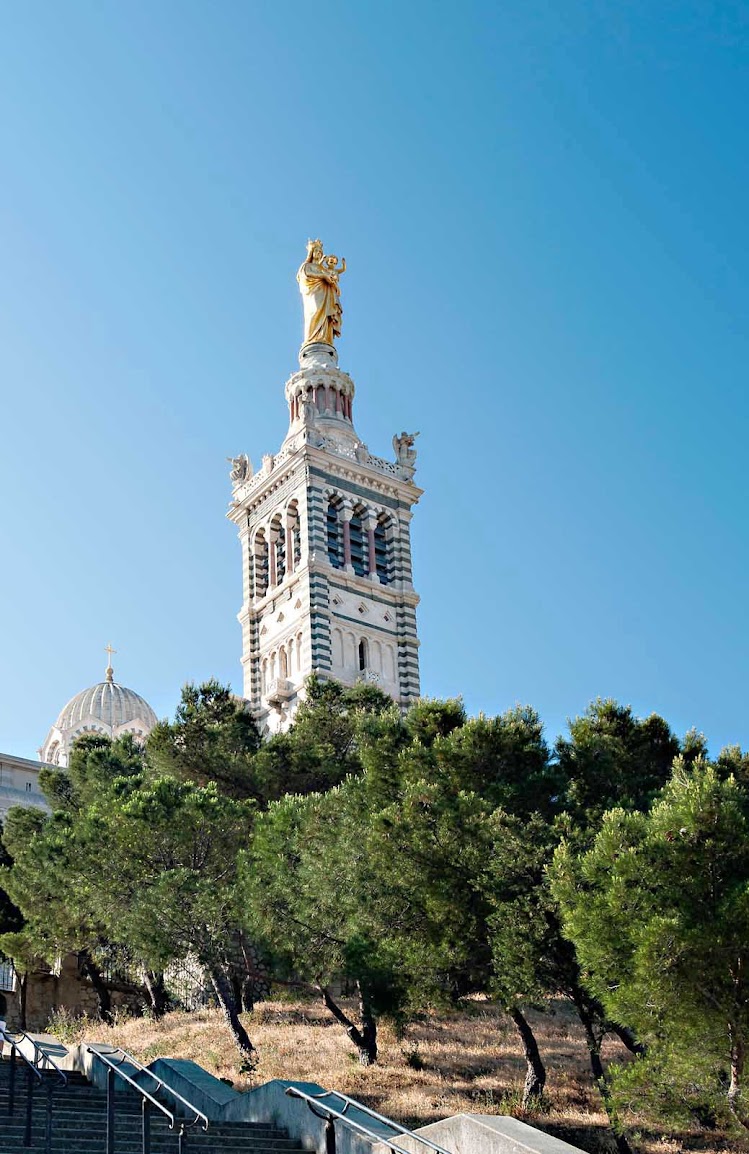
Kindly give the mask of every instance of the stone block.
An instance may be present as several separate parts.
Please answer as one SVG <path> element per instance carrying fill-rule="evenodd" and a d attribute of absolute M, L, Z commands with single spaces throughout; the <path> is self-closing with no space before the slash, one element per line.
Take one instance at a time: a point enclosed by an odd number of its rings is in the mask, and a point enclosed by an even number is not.
<path fill-rule="evenodd" d="M 422 1135 L 452 1154 L 531 1154 L 581 1154 L 580 1149 L 509 1116 L 466 1114 L 462 1113 L 418 1129 L 413 1133 Z M 404 1137 L 398 1143 L 417 1154 L 426 1154 L 427 1148 L 415 1141 Z"/>

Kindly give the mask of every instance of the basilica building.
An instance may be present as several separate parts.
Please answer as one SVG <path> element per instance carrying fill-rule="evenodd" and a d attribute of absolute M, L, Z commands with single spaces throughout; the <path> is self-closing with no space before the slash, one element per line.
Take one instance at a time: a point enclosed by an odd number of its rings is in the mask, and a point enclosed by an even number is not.
<path fill-rule="evenodd" d="M 42 765 L 65 768 L 74 742 L 85 734 L 98 734 L 113 738 L 129 733 L 142 742 L 157 722 L 155 713 L 146 701 L 134 691 L 117 683 L 112 666 L 107 664 L 104 680 L 77 694 L 64 706 L 39 751 L 40 761 L 0 753 L 0 821 L 12 805 L 47 807 L 37 779 Z"/>
<path fill-rule="evenodd" d="M 263 731 L 273 732 L 286 728 L 303 693 L 305 678 L 312 673 L 351 685 L 359 679 L 378 685 L 404 708 L 420 696 L 416 610 L 419 599 L 413 587 L 410 536 L 412 509 L 423 492 L 414 483 L 416 434 L 401 433 L 393 438 L 394 460 L 373 456 L 354 426 L 354 381 L 339 365 L 334 339 L 341 333 L 339 275 L 346 270 L 337 257 L 325 256 L 320 241 L 311 241 L 297 276 L 304 306 L 305 338 L 299 353 L 299 367 L 284 385 L 290 426 L 278 453 L 263 456 L 261 469 L 254 473 L 247 454 L 232 459 L 232 498 L 227 516 L 237 525 L 242 554 L 243 600 L 239 615 L 242 632 L 243 691 Z"/>

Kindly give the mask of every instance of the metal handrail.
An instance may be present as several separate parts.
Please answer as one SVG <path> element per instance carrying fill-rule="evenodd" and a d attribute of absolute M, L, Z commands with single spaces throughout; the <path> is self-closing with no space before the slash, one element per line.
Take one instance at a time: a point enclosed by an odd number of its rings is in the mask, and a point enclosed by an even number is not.
<path fill-rule="evenodd" d="M 57 1074 L 62 1081 L 63 1085 L 67 1085 L 68 1081 L 67 1076 L 52 1058 L 50 1054 L 36 1040 L 23 1030 L 9 1031 L 5 1028 L 2 1032 L 3 1037 L 18 1048 L 15 1038 L 22 1038 L 29 1042 L 33 1048 L 36 1060 L 34 1064 L 36 1069 L 44 1069 L 48 1067 Z M 41 1055 L 41 1064 L 38 1060 Z M 19 1053 L 23 1055 L 19 1047 Z"/>
<path fill-rule="evenodd" d="M 176 1116 L 128 1075 L 120 1068 L 122 1063 L 116 1063 L 109 1060 L 105 1055 L 100 1052 L 88 1047 L 88 1052 L 101 1061 L 112 1071 L 136 1090 L 140 1095 L 158 1108 L 161 1112 L 167 1116 L 170 1121 L 170 1129 L 174 1129 L 177 1120 Z"/>
<path fill-rule="evenodd" d="M 8 1093 L 8 1116 L 13 1118 L 15 1111 L 15 1088 L 16 1054 L 20 1055 L 27 1068 L 27 1090 L 23 1145 L 27 1149 L 32 1143 L 33 1099 L 34 1085 L 32 1075 L 41 1083 L 43 1079 L 42 1073 L 22 1051 L 14 1037 L 3 1027 L 0 1032 L 3 1042 L 7 1041 L 11 1048 Z M 47 1087 L 45 1130 L 45 1154 L 51 1154 L 52 1125 L 52 1086 L 50 1082 Z"/>
<path fill-rule="evenodd" d="M 146 1075 L 157 1083 L 156 1092 L 163 1089 L 165 1091 L 195 1114 L 195 1119 L 188 1124 L 192 1126 L 202 1119 L 203 1123 L 202 1129 L 207 1131 L 209 1124 L 209 1117 L 201 1111 L 191 1102 L 180 1094 L 132 1055 L 120 1047 L 115 1047 L 108 1053 L 117 1053 L 123 1055 L 123 1060 L 136 1067 L 138 1071 Z M 101 1051 L 93 1051 L 99 1056 Z"/>
<path fill-rule="evenodd" d="M 366 1137 L 383 1144 L 399 1154 L 413 1154 L 413 1152 L 379 1132 L 373 1130 L 347 1116 L 348 1107 L 353 1107 L 374 1118 L 400 1133 L 428 1147 L 438 1154 L 453 1154 L 424 1137 L 379 1114 L 362 1103 L 336 1091 L 325 1091 L 320 1094 L 309 1094 L 290 1085 L 285 1091 L 286 1095 L 304 1100 L 313 1111 L 318 1104 L 328 1113 L 328 1121 L 340 1120 Z M 328 1097 L 337 1097 L 345 1102 L 344 1110 L 340 1111 L 326 1103 L 320 1103 L 320 1100 Z"/>
<path fill-rule="evenodd" d="M 34 1063 L 30 1061 L 20 1048 L 11 1033 L 4 1029 L 0 1033 L 3 1041 L 7 1041 L 11 1046 L 11 1051 L 12 1055 L 17 1052 L 29 1069 L 40 1082 L 43 1081 L 41 1072 Z"/>
<path fill-rule="evenodd" d="M 168 1118 L 170 1130 L 174 1130 L 179 1120 L 178 1141 L 178 1153 L 183 1154 L 185 1146 L 185 1126 L 194 1126 L 202 1118 L 204 1131 L 208 1129 L 209 1120 L 205 1114 L 175 1091 L 125 1051 L 118 1047 L 109 1050 L 110 1055 L 123 1055 L 119 1061 L 113 1060 L 104 1053 L 89 1046 L 87 1052 L 103 1063 L 107 1070 L 107 1123 L 106 1154 L 114 1154 L 115 1146 L 115 1106 L 114 1079 L 119 1077 L 136 1091 L 142 1098 L 142 1154 L 150 1154 L 151 1146 L 150 1111 L 153 1105 Z M 195 1115 L 192 1121 L 186 1123 L 121 1069 L 125 1063 L 130 1063 L 142 1072 L 147 1074 L 157 1082 L 157 1091 L 164 1088 L 176 1099 L 188 1107 Z"/>
<path fill-rule="evenodd" d="M 345 1115 L 349 1107 L 353 1107 L 363 1112 L 402 1134 L 412 1138 L 430 1148 L 438 1154 L 453 1154 L 429 1139 L 380 1114 L 357 1100 L 337 1091 L 326 1091 L 322 1094 L 311 1096 L 317 1099 L 333 1096 L 342 1100 L 347 1104 L 341 1114 Z"/>

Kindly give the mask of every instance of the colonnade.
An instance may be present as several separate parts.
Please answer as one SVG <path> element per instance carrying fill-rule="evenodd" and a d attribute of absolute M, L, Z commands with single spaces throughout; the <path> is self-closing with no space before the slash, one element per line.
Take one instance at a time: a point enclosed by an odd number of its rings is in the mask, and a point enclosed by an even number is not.
<path fill-rule="evenodd" d="M 327 514 L 327 540 L 329 561 L 333 566 L 383 584 L 389 584 L 393 579 L 393 522 L 390 514 L 367 505 L 356 503 L 350 498 L 333 493 L 329 496 Z"/>
<path fill-rule="evenodd" d="M 257 529 L 250 545 L 251 575 L 251 593 L 256 598 L 265 596 L 269 590 L 280 584 L 287 574 L 293 574 L 301 560 L 301 540 L 298 504 L 294 499 L 282 513 L 276 513 L 267 524 Z"/>

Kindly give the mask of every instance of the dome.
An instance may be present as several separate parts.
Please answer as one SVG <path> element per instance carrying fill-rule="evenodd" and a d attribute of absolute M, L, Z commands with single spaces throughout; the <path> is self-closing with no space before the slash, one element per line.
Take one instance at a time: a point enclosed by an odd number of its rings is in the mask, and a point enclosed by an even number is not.
<path fill-rule="evenodd" d="M 129 733 L 143 740 L 157 722 L 157 717 L 148 703 L 136 692 L 115 682 L 112 666 L 108 666 L 104 681 L 78 693 L 65 705 L 40 750 L 41 760 L 49 764 L 67 766 L 69 750 L 76 739 L 85 733 L 97 733 L 113 738 Z"/>
<path fill-rule="evenodd" d="M 61 730 L 70 730 L 89 719 L 100 721 L 108 729 L 115 730 L 130 722 L 145 721 L 149 730 L 158 722 L 156 716 L 146 701 L 134 691 L 111 680 L 105 680 L 77 694 L 65 706 L 61 712 L 55 726 Z"/>

